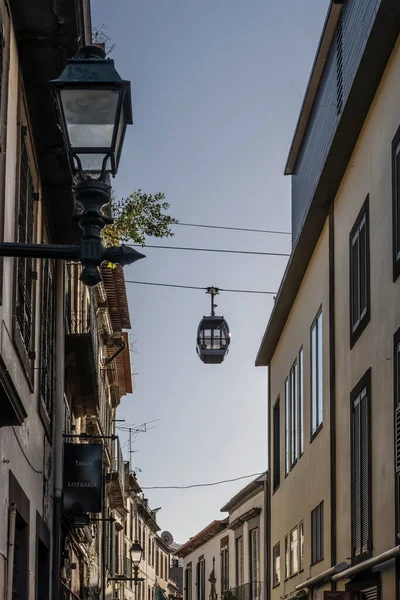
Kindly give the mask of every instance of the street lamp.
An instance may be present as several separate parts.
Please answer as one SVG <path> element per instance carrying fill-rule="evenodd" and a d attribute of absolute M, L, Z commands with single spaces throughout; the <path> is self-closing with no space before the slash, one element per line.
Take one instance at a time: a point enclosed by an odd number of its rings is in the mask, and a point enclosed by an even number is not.
<path fill-rule="evenodd" d="M 50 82 L 58 110 L 60 125 L 70 159 L 72 171 L 85 180 L 87 174 L 99 173 L 103 178 L 105 173 L 116 174 L 127 124 L 132 124 L 132 112 L 130 82 L 122 80 L 114 66 L 114 61 L 106 58 L 105 51 L 98 46 L 86 46 L 80 49 L 76 58 L 68 59 L 66 67 L 59 78 Z"/>
<path fill-rule="evenodd" d="M 132 545 L 130 550 L 131 556 L 132 565 L 134 573 L 132 579 L 136 587 L 136 585 L 140 582 L 145 580 L 138 576 L 140 563 L 143 557 L 143 549 L 139 542 L 136 540 Z"/>
<path fill-rule="evenodd" d="M 58 123 L 62 132 L 74 181 L 73 191 L 76 209 L 76 218 L 82 231 L 80 245 L 28 244 L 0 242 L 0 256 L 59 259 L 66 260 L 80 260 L 83 265 L 81 280 L 86 286 L 94 286 L 101 281 L 99 267 L 104 261 L 127 266 L 145 256 L 125 244 L 118 247 L 104 248 L 101 239 L 101 232 L 104 226 L 113 222 L 111 218 L 104 214 L 103 208 L 111 203 L 111 188 L 108 182 L 110 175 L 116 175 L 127 125 L 132 123 L 130 83 L 121 79 L 114 67 L 114 61 L 106 58 L 104 50 L 97 46 L 85 46 L 80 49 L 76 58 L 68 59 L 66 67 L 60 77 L 50 83 L 57 110 Z"/>

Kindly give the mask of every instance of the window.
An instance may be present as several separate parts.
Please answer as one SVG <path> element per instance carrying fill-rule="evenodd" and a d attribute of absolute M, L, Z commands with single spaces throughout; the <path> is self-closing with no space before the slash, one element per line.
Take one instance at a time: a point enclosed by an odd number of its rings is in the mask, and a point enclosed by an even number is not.
<path fill-rule="evenodd" d="M 300 544 L 299 551 L 299 569 L 301 572 L 304 568 L 304 523 L 302 520 L 299 525 L 299 540 Z"/>
<path fill-rule="evenodd" d="M 322 369 L 323 365 L 322 352 L 323 354 L 322 339 L 322 312 L 320 311 L 313 323 L 311 329 L 311 422 L 311 432 L 312 436 L 317 432 L 322 425 L 323 421 L 323 374 Z"/>
<path fill-rule="evenodd" d="M 225 545 L 221 549 L 221 595 L 229 590 L 229 549 L 228 542 L 225 542 Z"/>
<path fill-rule="evenodd" d="M 290 567 L 289 548 L 289 537 L 287 534 L 285 537 L 285 579 L 289 578 L 290 571 Z"/>
<path fill-rule="evenodd" d="M 159 550 L 157 547 L 156 552 L 156 566 L 155 564 L 156 575 L 158 578 L 159 574 Z"/>
<path fill-rule="evenodd" d="M 258 597 L 257 595 L 258 589 L 257 583 L 259 582 L 260 576 L 259 569 L 260 571 L 259 558 L 259 547 L 258 530 L 257 528 L 250 531 L 250 554 L 249 552 L 250 560 L 250 568 L 251 598 L 254 599 Z"/>
<path fill-rule="evenodd" d="M 290 569 L 290 576 L 291 576 L 297 573 L 299 569 L 298 568 L 299 549 L 298 542 L 298 530 L 297 526 L 291 530 L 290 535 L 290 561 L 289 565 Z"/>
<path fill-rule="evenodd" d="M 273 409 L 273 486 L 274 492 L 280 484 L 280 401 L 278 397 Z"/>
<path fill-rule="evenodd" d="M 165 580 L 167 580 L 169 576 L 168 569 L 168 559 L 166 555 L 165 558 Z"/>
<path fill-rule="evenodd" d="M 298 430 L 298 408 L 297 383 L 298 379 L 297 370 L 297 361 L 295 361 L 290 371 L 290 449 L 290 466 L 293 467 L 298 457 L 298 446 L 297 442 Z"/>
<path fill-rule="evenodd" d="M 31 362 L 34 348 L 33 330 L 34 308 L 34 286 L 35 274 L 34 267 L 35 263 L 33 258 L 18 258 L 17 263 L 16 315 L 16 324 L 18 333 L 17 338 L 21 341 L 26 355 Z M 18 243 L 34 243 L 34 201 L 35 197 L 33 181 L 29 160 L 26 137 L 26 127 L 22 127 L 19 183 L 18 224 Z"/>
<path fill-rule="evenodd" d="M 42 261 L 42 288 L 41 311 L 40 357 L 40 388 L 41 406 L 45 411 L 46 422 L 50 425 L 52 412 L 53 384 L 54 380 L 54 338 L 55 334 L 54 319 L 54 262 L 47 259 Z"/>
<path fill-rule="evenodd" d="M 304 404 L 303 384 L 304 380 L 303 373 L 303 348 L 301 348 L 298 356 L 290 369 L 289 376 L 285 381 L 285 474 L 287 475 L 290 469 L 294 466 L 304 450 L 304 418 L 303 414 Z M 275 428 L 274 430 L 274 445 L 275 443 Z M 275 422 L 275 411 L 274 413 L 274 424 Z"/>
<path fill-rule="evenodd" d="M 303 348 L 301 348 L 299 354 L 299 411 L 299 455 L 301 456 L 304 451 L 304 355 Z"/>
<path fill-rule="evenodd" d="M 278 543 L 274 546 L 272 555 L 273 557 L 273 587 L 278 586 L 280 583 L 280 543 Z"/>
<path fill-rule="evenodd" d="M 290 428 L 290 409 L 289 386 L 289 381 L 287 378 L 285 381 L 285 474 L 287 475 L 289 472 L 289 458 L 290 438 L 289 434 Z"/>
<path fill-rule="evenodd" d="M 201 557 L 198 562 L 197 565 L 197 600 L 205 600 L 205 562 L 204 557 Z"/>
<path fill-rule="evenodd" d="M 153 541 L 151 537 L 149 535 L 148 553 L 148 562 L 150 566 L 152 563 L 152 551 Z"/>
<path fill-rule="evenodd" d="M 369 273 L 370 269 L 369 262 L 369 197 L 367 196 L 350 234 L 350 332 L 350 346 L 353 346 L 370 320 L 370 296 Z"/>
<path fill-rule="evenodd" d="M 243 544 L 243 539 L 244 538 L 240 537 L 236 539 L 236 582 L 237 586 L 243 585 L 244 581 L 244 567 Z"/>
<path fill-rule="evenodd" d="M 164 579 L 164 557 L 162 552 L 160 552 L 160 575 L 161 579 Z"/>
<path fill-rule="evenodd" d="M 392 142 L 392 230 L 393 270 L 393 280 L 396 280 L 400 273 L 400 126 Z"/>
<path fill-rule="evenodd" d="M 192 563 L 188 563 L 185 570 L 185 600 L 192 600 Z"/>
<path fill-rule="evenodd" d="M 324 559 L 324 504 L 322 501 L 311 513 L 311 551 L 312 559 L 311 564 L 314 564 Z"/>
<path fill-rule="evenodd" d="M 352 423 L 352 450 L 351 454 L 352 474 L 352 540 L 353 558 L 362 559 L 369 555 L 372 548 L 371 537 L 371 504 L 370 500 L 371 486 L 370 434 L 370 369 L 363 377 L 351 393 Z"/>

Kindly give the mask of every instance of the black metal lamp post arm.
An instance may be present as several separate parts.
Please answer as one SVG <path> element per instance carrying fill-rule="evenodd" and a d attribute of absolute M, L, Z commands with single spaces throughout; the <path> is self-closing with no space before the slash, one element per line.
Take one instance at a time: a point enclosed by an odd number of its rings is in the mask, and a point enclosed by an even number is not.
<path fill-rule="evenodd" d="M 73 260 L 80 260 L 83 265 L 81 280 L 86 286 L 94 286 L 102 280 L 98 267 L 104 262 L 118 264 L 122 266 L 131 264 L 145 256 L 129 246 L 124 245 L 106 248 L 102 245 L 101 232 L 105 225 L 112 223 L 112 219 L 103 214 L 102 207 L 109 203 L 111 199 L 109 186 L 99 180 L 85 180 L 78 185 L 75 191 L 75 200 L 81 211 L 76 218 L 82 230 L 81 245 L 35 244 L 8 242 L 0 242 L 0 256 L 8 257 Z"/>

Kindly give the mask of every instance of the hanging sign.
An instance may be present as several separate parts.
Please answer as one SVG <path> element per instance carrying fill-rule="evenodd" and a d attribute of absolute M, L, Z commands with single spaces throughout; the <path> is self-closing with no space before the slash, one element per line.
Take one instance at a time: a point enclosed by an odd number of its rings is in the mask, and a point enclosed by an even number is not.
<path fill-rule="evenodd" d="M 64 512 L 79 515 L 86 513 L 98 513 L 102 511 L 104 482 L 103 473 L 103 448 L 101 444 L 84 444 L 64 443 L 64 483 L 63 487 L 64 507 Z"/>

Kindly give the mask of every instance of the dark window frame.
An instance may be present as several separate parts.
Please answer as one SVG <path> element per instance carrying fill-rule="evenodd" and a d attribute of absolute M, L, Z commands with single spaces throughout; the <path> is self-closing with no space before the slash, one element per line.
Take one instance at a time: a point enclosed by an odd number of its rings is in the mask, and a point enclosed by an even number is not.
<path fill-rule="evenodd" d="M 290 470 L 295 466 L 299 457 L 299 398 L 298 389 L 299 385 L 298 374 L 298 361 L 296 357 L 291 367 L 289 373 L 289 400 L 290 414 L 289 421 L 290 425 L 289 436 L 289 462 Z"/>
<path fill-rule="evenodd" d="M 391 161 L 392 175 L 392 250 L 393 272 L 393 281 L 396 281 L 400 273 L 400 125 L 392 141 Z"/>
<path fill-rule="evenodd" d="M 352 564 L 356 564 L 363 561 L 372 556 L 372 471 L 371 448 L 371 368 L 369 368 L 362 377 L 350 393 L 350 412 L 351 434 L 351 551 Z M 355 525 L 354 521 L 355 509 L 355 495 L 353 483 L 354 475 L 353 471 L 355 456 L 353 427 L 354 421 L 354 404 L 364 390 L 366 389 L 367 406 L 368 428 L 367 452 L 368 462 L 367 468 L 368 472 L 367 492 L 368 504 L 367 522 L 368 532 L 367 549 L 363 551 L 362 546 L 358 555 L 355 548 Z M 362 529 L 362 516 L 360 526 Z"/>
<path fill-rule="evenodd" d="M 273 407 L 273 493 L 279 488 L 280 484 L 281 471 L 280 464 L 280 446 L 281 442 L 280 427 L 280 396 L 278 396 Z"/>
<path fill-rule="evenodd" d="M 279 556 L 279 563 L 280 563 L 280 542 L 279 542 L 273 547 L 272 554 L 272 563 L 273 561 L 272 568 L 273 577 L 272 580 L 272 587 L 275 588 L 279 586 L 280 586 L 281 580 L 281 566 L 280 564 L 279 570 L 279 578 L 277 577 L 276 564 L 276 558 L 278 558 Z M 276 552 L 277 549 L 277 554 Z"/>
<path fill-rule="evenodd" d="M 55 358 L 55 261 L 46 259 L 42 260 L 41 271 L 42 276 L 41 281 L 41 316 L 40 339 L 40 360 L 39 383 L 39 412 L 40 413 L 47 434 L 51 440 L 52 428 L 53 398 L 54 392 Z"/>
<path fill-rule="evenodd" d="M 354 346 L 370 321 L 371 313 L 370 273 L 370 247 L 369 204 L 369 193 L 365 199 L 349 235 L 349 291 L 350 333 L 350 349 Z M 354 320 L 353 308 L 354 306 L 354 294 L 358 291 L 359 300 L 361 297 L 361 283 L 358 284 L 357 290 L 354 285 L 355 267 L 354 263 L 353 242 L 354 238 L 358 235 L 358 239 L 360 239 L 360 227 L 365 219 L 365 308 L 362 312 L 360 305 L 356 308 L 361 310 L 358 319 Z M 358 263 L 357 267 L 360 273 L 361 260 L 360 245 L 358 247 Z"/>
<path fill-rule="evenodd" d="M 31 393 L 34 389 L 34 372 L 36 333 L 36 298 L 37 260 L 30 258 L 19 258 L 15 260 L 14 270 L 15 278 L 13 303 L 14 307 L 13 322 L 13 340 L 25 374 Z M 15 193 L 15 240 L 23 243 L 36 242 L 37 230 L 37 212 L 36 201 L 38 197 L 35 191 L 35 185 L 37 177 L 36 168 L 34 161 L 30 133 L 27 125 L 20 125 L 18 135 L 18 149 L 17 182 Z M 26 203 L 25 212 L 26 226 L 24 231 L 21 208 L 23 196 Z M 20 285 L 21 275 L 26 276 L 26 281 L 30 280 L 30 286 Z M 25 193 L 21 183 L 24 176 L 22 169 L 26 169 L 26 186 Z M 28 321 L 26 311 L 30 312 L 30 323 L 25 326 Z M 25 331 L 26 327 L 30 327 L 30 335 Z"/>
<path fill-rule="evenodd" d="M 324 512 L 324 501 L 321 501 L 311 512 L 311 564 L 312 566 L 324 560 Z"/>
<path fill-rule="evenodd" d="M 192 579 L 192 562 L 191 562 L 186 565 L 185 572 L 185 600 L 192 600 L 192 595 L 193 590 L 192 588 L 193 584 Z"/>
<path fill-rule="evenodd" d="M 324 368 L 323 345 L 323 333 L 324 325 L 323 308 L 321 304 L 319 308 L 310 328 L 310 425 L 310 441 L 311 443 L 323 427 L 324 417 Z M 314 399 L 313 394 L 313 368 L 314 364 L 313 359 L 313 331 L 315 327 L 316 333 L 316 395 L 316 428 L 313 430 L 313 403 Z M 320 377 L 319 376 L 319 351 L 320 347 L 319 340 L 319 336 L 320 326 L 322 329 L 321 335 L 322 347 L 322 361 Z M 320 398 L 319 390 L 320 379 L 322 382 L 321 386 L 322 392 L 322 398 Z M 319 423 L 319 415 L 321 404 L 322 406 L 322 419 Z M 321 326 L 319 324 L 319 320 L 321 317 Z"/>
<path fill-rule="evenodd" d="M 204 555 L 199 557 L 196 567 L 196 582 L 197 600 L 205 600 L 205 589 L 206 585 L 205 566 L 205 560 Z"/>
<path fill-rule="evenodd" d="M 221 587 L 221 599 L 223 594 L 229 591 L 230 586 L 229 583 L 229 542 L 222 546 L 220 552 L 221 570 L 221 581 L 220 579 Z"/>

